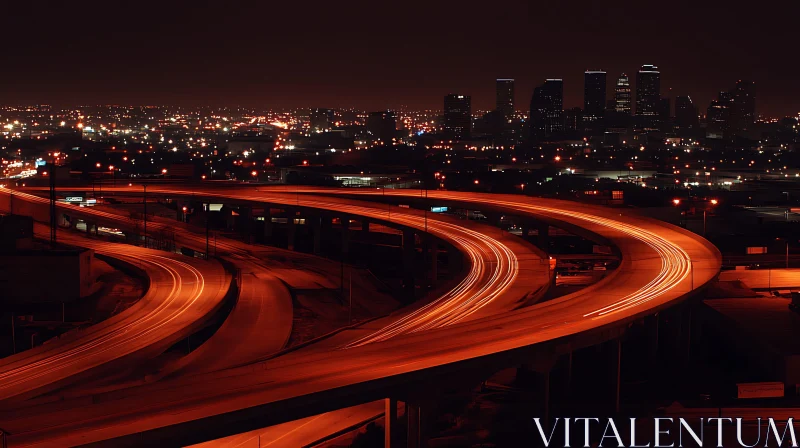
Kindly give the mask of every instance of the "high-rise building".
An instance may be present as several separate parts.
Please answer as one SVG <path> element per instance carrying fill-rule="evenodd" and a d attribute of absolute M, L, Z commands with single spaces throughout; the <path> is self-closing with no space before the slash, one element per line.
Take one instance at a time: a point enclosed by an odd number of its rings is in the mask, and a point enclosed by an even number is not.
<path fill-rule="evenodd" d="M 636 108 L 635 113 L 639 116 L 655 116 L 658 114 L 659 104 L 661 99 L 660 90 L 660 73 L 657 67 L 653 65 L 643 65 L 637 74 L 636 87 Z"/>
<path fill-rule="evenodd" d="M 729 134 L 730 111 L 732 100 L 731 92 L 725 91 L 720 92 L 717 100 L 712 101 L 707 110 L 706 123 L 706 132 L 708 137 L 713 138 L 722 138 Z"/>
<path fill-rule="evenodd" d="M 606 92 L 607 76 L 605 71 L 599 70 L 586 70 L 584 77 L 584 103 L 583 120 L 588 123 L 599 120 L 604 117 L 606 102 Z"/>
<path fill-rule="evenodd" d="M 575 107 L 564 111 L 564 130 L 567 132 L 575 132 L 582 131 L 584 126 L 585 117 L 584 112 L 581 108 Z"/>
<path fill-rule="evenodd" d="M 367 130 L 370 135 L 372 140 L 379 140 L 385 143 L 390 143 L 392 139 L 396 134 L 396 120 L 394 112 L 390 111 L 380 111 L 376 112 L 371 112 L 367 119 Z"/>
<path fill-rule="evenodd" d="M 515 79 L 496 79 L 496 110 L 501 111 L 506 119 L 510 119 L 514 113 L 514 99 L 515 91 L 514 87 Z"/>
<path fill-rule="evenodd" d="M 310 127 L 313 132 L 325 132 L 331 129 L 335 120 L 334 110 L 325 108 L 315 108 L 311 110 L 309 118 L 310 120 Z"/>
<path fill-rule="evenodd" d="M 684 96 L 677 96 L 675 100 L 675 123 L 677 127 L 683 130 L 695 128 L 698 126 L 698 110 L 689 95 Z"/>
<path fill-rule="evenodd" d="M 541 140 L 550 137 L 563 131 L 563 79 L 547 79 L 544 84 L 535 88 L 531 101 L 530 113 L 531 133 L 531 137 L 535 140 Z"/>
<path fill-rule="evenodd" d="M 472 119 L 471 112 L 471 97 L 467 95 L 449 94 L 444 97 L 443 131 L 445 135 L 454 139 L 469 139 L 471 132 L 471 123 Z"/>
<path fill-rule="evenodd" d="M 631 89 L 629 78 L 626 74 L 623 73 L 618 77 L 615 89 L 615 109 L 617 113 L 631 114 L 632 110 Z"/>
<path fill-rule="evenodd" d="M 729 129 L 735 133 L 739 134 L 750 129 L 755 121 L 756 116 L 755 111 L 755 82 L 739 80 L 734 88 L 731 92 L 731 99 L 729 123 Z"/>

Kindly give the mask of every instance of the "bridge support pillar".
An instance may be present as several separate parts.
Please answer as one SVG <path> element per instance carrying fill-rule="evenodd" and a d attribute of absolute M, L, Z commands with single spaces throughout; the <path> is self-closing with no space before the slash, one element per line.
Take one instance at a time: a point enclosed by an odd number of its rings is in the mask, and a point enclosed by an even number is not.
<path fill-rule="evenodd" d="M 523 221 L 523 222 L 521 226 L 521 236 L 522 238 L 526 238 L 529 236 L 530 232 L 530 225 L 527 221 Z"/>
<path fill-rule="evenodd" d="M 365 217 L 361 219 L 361 239 L 362 247 L 366 247 L 366 261 L 367 265 L 371 265 L 372 261 L 372 246 L 370 236 L 370 220 Z"/>
<path fill-rule="evenodd" d="M 287 246 L 288 250 L 293 251 L 295 250 L 296 222 L 295 224 L 296 212 L 293 210 L 287 210 Z"/>
<path fill-rule="evenodd" d="M 350 220 L 350 216 L 344 216 L 340 218 L 341 233 L 342 241 L 342 255 L 345 260 L 349 252 L 350 238 L 349 230 Z"/>
<path fill-rule="evenodd" d="M 314 216 L 310 218 L 312 227 L 313 239 L 313 253 L 316 255 L 321 255 L 322 227 L 322 216 Z"/>
<path fill-rule="evenodd" d="M 547 358 L 535 359 L 531 363 L 527 363 L 517 368 L 517 382 L 522 389 L 526 390 L 528 394 L 532 395 L 533 401 L 539 404 L 537 408 L 537 414 L 545 422 L 549 422 L 551 399 L 551 375 L 553 370 L 556 366 L 556 360 L 548 357 Z"/>
<path fill-rule="evenodd" d="M 614 413 L 619 415 L 620 409 L 620 400 L 621 378 L 622 345 L 621 338 L 616 339 L 608 342 L 610 346 L 611 357 L 610 361 L 611 367 L 612 388 L 614 396 Z"/>
<path fill-rule="evenodd" d="M 415 242 L 415 234 L 413 230 L 407 229 L 403 229 L 403 235 L 402 246 L 403 254 L 404 286 L 406 291 L 406 295 L 409 299 L 413 299 L 415 296 L 415 272 L 414 268 Z"/>
<path fill-rule="evenodd" d="M 654 372 L 658 361 L 659 343 L 659 323 L 660 317 L 658 313 L 651 316 L 647 316 L 645 319 L 645 326 L 647 333 L 647 337 L 648 341 L 647 345 L 648 359 L 650 367 L 649 371 Z"/>
<path fill-rule="evenodd" d="M 397 416 L 398 400 L 391 398 L 385 398 L 385 405 L 384 430 L 385 434 L 384 439 L 385 440 L 384 445 L 385 448 L 392 448 L 397 447 L 398 431 L 398 420 Z"/>
<path fill-rule="evenodd" d="M 267 204 L 264 209 L 264 220 L 263 235 L 266 241 L 268 241 L 272 238 L 273 232 L 273 227 L 271 209 Z"/>
<path fill-rule="evenodd" d="M 362 218 L 361 223 L 361 228 L 364 239 L 368 238 L 368 236 L 370 229 L 370 222 L 368 218 Z"/>
<path fill-rule="evenodd" d="M 430 279 L 431 283 L 435 285 L 438 279 L 438 255 L 439 249 L 437 239 L 429 235 L 428 236 L 428 247 L 430 259 Z"/>
<path fill-rule="evenodd" d="M 549 224 L 544 222 L 537 222 L 537 230 L 538 234 L 537 239 L 537 245 L 539 248 L 549 254 Z"/>
<path fill-rule="evenodd" d="M 241 207 L 239 210 L 242 236 L 244 237 L 244 241 L 249 244 L 252 244 L 252 223 L 253 217 L 252 212 L 252 208 L 248 207 Z"/>
<path fill-rule="evenodd" d="M 423 423 L 423 410 L 419 403 L 406 402 L 407 433 L 407 448 L 424 448 L 427 444 L 425 437 L 425 429 Z"/>

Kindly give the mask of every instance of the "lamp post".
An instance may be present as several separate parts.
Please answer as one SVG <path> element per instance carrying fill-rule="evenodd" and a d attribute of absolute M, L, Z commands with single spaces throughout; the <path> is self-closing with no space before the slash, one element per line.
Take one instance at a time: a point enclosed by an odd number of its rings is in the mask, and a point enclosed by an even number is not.
<path fill-rule="evenodd" d="M 708 209 L 704 208 L 703 213 L 703 235 L 705 238 L 706 234 L 706 218 L 707 210 Z M 711 199 L 709 202 L 712 207 L 717 205 L 719 200 L 715 199 Z"/>

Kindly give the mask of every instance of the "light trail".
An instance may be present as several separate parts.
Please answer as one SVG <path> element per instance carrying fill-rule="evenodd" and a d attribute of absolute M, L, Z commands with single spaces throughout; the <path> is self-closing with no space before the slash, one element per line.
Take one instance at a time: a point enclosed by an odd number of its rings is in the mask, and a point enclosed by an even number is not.
<path fill-rule="evenodd" d="M 251 192 L 245 195 L 233 191 L 222 193 L 202 192 L 206 196 L 217 197 L 221 200 L 232 199 L 272 203 L 282 205 L 331 210 L 353 215 L 388 221 L 429 232 L 445 240 L 453 242 L 469 259 L 470 269 L 465 278 L 451 291 L 383 328 L 342 348 L 350 348 L 385 340 L 396 336 L 454 324 L 470 318 L 503 294 L 515 281 L 519 273 L 517 257 L 507 246 L 495 239 L 479 232 L 432 218 L 428 219 L 408 211 L 383 210 L 379 208 L 324 201 L 318 198 L 297 197 L 280 193 Z M 191 195 L 197 192 L 171 188 L 166 190 L 152 187 L 147 191 L 153 194 Z M 117 191 L 130 191 L 124 187 L 107 189 L 109 193 Z"/>
<path fill-rule="evenodd" d="M 226 287 L 224 271 L 219 266 L 203 265 L 203 272 L 193 265 L 152 250 L 119 244 L 94 241 L 61 232 L 60 238 L 69 244 L 92 249 L 97 253 L 117 258 L 145 270 L 151 278 L 151 286 L 145 295 L 132 307 L 83 331 L 70 333 L 45 345 L 0 360 L 0 400 L 34 392 L 55 383 L 61 383 L 84 372 L 97 368 L 106 363 L 155 346 L 166 346 L 179 339 L 181 331 L 207 316 L 222 300 Z M 37 233 L 41 235 L 48 233 L 44 226 L 37 224 Z M 212 288 L 206 288 L 209 277 L 213 279 Z"/>
<path fill-rule="evenodd" d="M 691 273 L 691 259 L 688 253 L 678 245 L 646 229 L 620 221 L 582 212 L 577 212 L 567 209 L 534 205 L 526 200 L 506 200 L 498 199 L 509 195 L 480 195 L 438 191 L 428 191 L 424 197 L 419 191 L 407 190 L 372 191 L 331 189 L 299 188 L 297 193 L 344 193 L 355 196 L 362 195 L 369 196 L 386 195 L 417 199 L 422 197 L 471 203 L 476 207 L 487 205 L 504 207 L 510 212 L 517 211 L 533 214 L 542 214 L 565 218 L 574 218 L 590 224 L 598 225 L 623 233 L 644 243 L 655 251 L 661 259 L 661 269 L 655 277 L 636 291 L 594 311 L 583 315 L 584 318 L 595 318 L 630 309 L 661 296 L 686 281 Z"/>

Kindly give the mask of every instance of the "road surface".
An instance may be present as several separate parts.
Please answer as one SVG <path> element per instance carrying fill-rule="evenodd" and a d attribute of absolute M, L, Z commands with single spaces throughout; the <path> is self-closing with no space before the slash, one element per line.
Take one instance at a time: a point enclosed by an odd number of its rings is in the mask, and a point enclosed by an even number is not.
<path fill-rule="evenodd" d="M 158 354 L 195 330 L 222 304 L 231 279 L 219 263 L 191 259 L 187 257 L 126 245 L 89 240 L 63 232 L 61 242 L 92 249 L 97 253 L 109 256 L 143 269 L 149 277 L 149 288 L 146 294 L 135 304 L 121 313 L 90 327 L 74 330 L 40 346 L 0 360 L 0 400 L 19 400 L 49 391 L 102 371 L 113 364 L 133 363 L 141 359 Z M 38 233 L 49 234 L 49 230 L 37 225 Z"/>
<path fill-rule="evenodd" d="M 336 350 L 316 348 L 312 345 L 268 361 L 207 374 L 166 380 L 155 384 L 95 396 L 90 404 L 86 401 L 63 403 L 59 409 L 31 408 L 1 415 L 13 446 L 69 445 L 110 439 L 111 445 L 171 435 L 186 443 L 193 438 L 228 435 L 253 425 L 268 425 L 322 412 L 326 406 L 348 406 L 384 397 L 398 384 L 499 359 L 502 354 L 552 341 L 569 345 L 667 307 L 717 276 L 720 264 L 720 253 L 704 239 L 676 227 L 625 212 L 569 202 L 504 195 L 457 194 L 439 191 L 437 200 L 475 204 L 474 208 L 492 207 L 529 215 L 581 229 L 601 237 L 618 248 L 622 256 L 621 266 L 598 283 L 570 295 L 523 309 L 469 318 L 472 306 L 461 308 L 452 302 L 454 314 L 420 313 L 411 324 L 370 335 L 369 340 Z M 287 194 L 276 192 L 231 189 L 201 192 L 209 197 L 280 203 L 337 204 L 353 214 L 368 213 L 350 200 Z M 505 275 L 492 273 L 493 284 L 503 287 Z M 167 194 L 188 194 L 188 190 L 159 187 Z M 227 417 L 215 417 L 235 411 L 237 426 Z M 482 237 L 467 232 L 465 236 L 480 242 Z M 133 439 L 114 439 L 139 432 Z M 170 426 L 170 433 L 153 431 Z M 212 430 L 212 423 L 226 421 Z M 191 424 L 202 419 L 202 427 Z M 470 304 L 480 307 L 480 299 Z M 448 232 L 446 225 L 438 231 Z"/>

